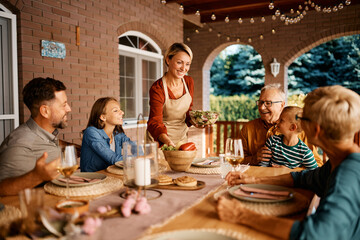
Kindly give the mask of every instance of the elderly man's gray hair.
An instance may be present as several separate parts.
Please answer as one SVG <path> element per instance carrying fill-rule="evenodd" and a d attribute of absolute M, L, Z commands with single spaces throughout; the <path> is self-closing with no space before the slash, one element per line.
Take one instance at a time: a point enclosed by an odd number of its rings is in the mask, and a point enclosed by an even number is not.
<path fill-rule="evenodd" d="M 281 87 L 281 84 L 277 83 L 275 83 L 266 85 L 262 88 L 261 89 L 261 94 L 264 91 L 271 89 L 276 89 L 278 92 L 283 101 L 285 101 L 285 93 Z"/>

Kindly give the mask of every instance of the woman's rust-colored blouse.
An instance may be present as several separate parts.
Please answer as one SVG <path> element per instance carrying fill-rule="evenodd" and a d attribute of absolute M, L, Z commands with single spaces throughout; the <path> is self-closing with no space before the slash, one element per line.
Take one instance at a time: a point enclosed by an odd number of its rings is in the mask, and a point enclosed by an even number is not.
<path fill-rule="evenodd" d="M 165 94 L 163 85 L 161 77 L 152 85 L 149 91 L 150 99 L 150 111 L 147 129 L 154 139 L 154 140 L 158 141 L 159 135 L 163 133 L 167 134 L 167 129 L 163 122 L 163 106 L 165 102 Z M 193 79 L 189 76 L 184 76 L 185 83 L 186 83 L 190 94 L 193 99 L 193 95 L 194 91 L 194 83 Z M 191 126 L 189 112 L 186 112 L 186 118 L 185 123 L 186 121 L 187 126 Z M 169 98 L 172 99 L 177 99 L 169 88 L 168 87 Z M 192 109 L 193 104 L 193 100 L 190 105 L 189 111 Z M 183 95 L 186 93 L 185 86 L 183 89 Z"/>

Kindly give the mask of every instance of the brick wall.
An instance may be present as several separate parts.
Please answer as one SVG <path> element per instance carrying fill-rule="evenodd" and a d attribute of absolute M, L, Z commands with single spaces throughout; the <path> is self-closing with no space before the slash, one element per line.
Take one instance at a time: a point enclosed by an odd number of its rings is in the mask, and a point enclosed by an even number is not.
<path fill-rule="evenodd" d="M 183 38 L 183 21 L 175 5 L 164 6 L 157 1 L 149 0 L 123 0 L 119 1 L 103 0 L 99 1 L 79 0 L 14 0 L 6 1 L 0 1 L 17 15 L 18 31 L 19 91 L 21 93 L 23 86 L 35 77 L 51 77 L 63 81 L 67 87 L 67 96 L 72 108 L 68 128 L 62 130 L 60 138 L 72 142 L 81 143 L 81 132 L 86 126 L 91 108 L 95 100 L 104 96 L 113 96 L 119 99 L 119 72 L 118 37 L 127 31 L 132 30 L 139 31 L 149 36 L 159 45 L 163 52 L 174 42 L 181 42 Z M 43 57 L 41 55 L 41 40 L 52 40 L 64 43 L 66 47 L 66 56 L 65 60 Z M 27 120 L 30 114 L 22 102 L 22 97 L 20 93 L 20 122 Z M 76 46 L 76 26 L 80 26 L 80 46 Z M 134 131 L 128 130 L 130 136 L 134 135 Z"/>
<path fill-rule="evenodd" d="M 194 107 L 197 108 L 209 109 L 210 69 L 214 59 L 223 49 L 232 44 L 238 44 L 236 40 L 240 39 L 240 44 L 250 45 L 261 55 L 265 70 L 265 83 L 282 83 L 286 92 L 287 90 L 287 68 L 295 59 L 311 49 L 323 43 L 333 39 L 348 35 L 360 34 L 360 4 L 343 7 L 344 9 L 335 13 L 319 13 L 315 11 L 309 11 L 302 21 L 296 24 L 286 25 L 278 19 L 274 21 L 270 16 L 265 17 L 266 21 L 262 23 L 259 18 L 255 18 L 255 23 L 251 24 L 248 19 L 243 19 L 243 23 L 239 24 L 235 19 L 226 24 L 225 22 L 219 22 L 207 24 L 202 27 L 199 34 L 195 33 L 195 28 L 184 31 L 184 40 L 190 47 L 193 51 L 194 57 L 191 67 L 190 74 L 194 78 L 196 91 L 194 102 Z M 273 60 L 275 57 L 281 64 L 279 75 L 275 78 L 270 71 L 270 64 Z M 276 29 L 276 34 L 271 33 L 272 28 Z M 261 33 L 264 37 L 263 41 L 259 39 Z M 248 42 L 248 37 L 252 37 L 252 43 Z M 216 36 L 218 32 L 221 32 L 221 37 Z M 214 30 L 209 32 L 209 26 Z M 230 41 L 226 40 L 229 35 Z M 190 42 L 185 39 L 190 38 Z"/>

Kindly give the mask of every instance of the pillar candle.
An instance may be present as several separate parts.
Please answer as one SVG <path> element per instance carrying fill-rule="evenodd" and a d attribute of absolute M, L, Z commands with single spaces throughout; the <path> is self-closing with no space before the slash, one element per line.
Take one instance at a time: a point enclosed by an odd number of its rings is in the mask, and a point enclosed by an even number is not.
<path fill-rule="evenodd" d="M 146 186 L 151 184 L 151 178 L 150 161 L 149 159 L 138 158 L 135 162 L 135 184 L 138 186 Z"/>

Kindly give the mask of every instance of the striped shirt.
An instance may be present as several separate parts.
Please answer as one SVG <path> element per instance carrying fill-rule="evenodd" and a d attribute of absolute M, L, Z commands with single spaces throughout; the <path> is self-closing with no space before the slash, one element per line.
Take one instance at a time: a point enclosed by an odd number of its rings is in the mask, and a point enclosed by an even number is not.
<path fill-rule="evenodd" d="M 265 146 L 271 150 L 272 154 L 271 163 L 274 163 L 278 165 L 283 165 L 289 168 L 304 167 L 308 169 L 314 169 L 318 167 L 317 163 L 311 150 L 307 146 L 304 142 L 299 139 L 298 143 L 294 146 L 288 146 L 283 143 L 283 135 L 274 135 L 266 140 Z"/>

